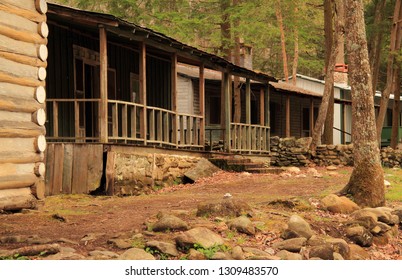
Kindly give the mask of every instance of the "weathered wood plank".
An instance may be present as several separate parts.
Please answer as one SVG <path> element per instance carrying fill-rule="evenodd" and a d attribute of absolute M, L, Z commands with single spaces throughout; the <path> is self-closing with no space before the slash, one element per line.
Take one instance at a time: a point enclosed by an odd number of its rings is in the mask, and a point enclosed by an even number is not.
<path fill-rule="evenodd" d="M 36 9 L 34 10 L 29 10 L 23 7 L 24 8 L 19 8 L 18 6 L 14 6 L 13 3 L 6 3 L 3 0 L 1 4 L 0 2 L 0 10 L 3 11 L 17 15 L 28 19 L 34 22 L 42 22 L 46 21 L 46 15 L 39 13 Z M 12 1 L 7 1 L 10 2 Z"/>
<path fill-rule="evenodd" d="M 264 103 L 265 97 L 264 89 L 262 87 L 260 90 L 260 125 L 265 125 L 265 107 Z"/>
<path fill-rule="evenodd" d="M 145 43 L 141 42 L 139 47 L 140 51 L 139 60 L 139 76 L 140 82 L 139 80 L 140 86 L 140 103 L 144 105 L 144 107 L 140 116 L 140 134 L 142 139 L 144 139 L 144 145 L 148 144 L 147 143 L 147 104 L 146 100 L 147 100 L 146 76 L 146 47 Z"/>
<path fill-rule="evenodd" d="M 94 191 L 100 187 L 101 180 L 103 168 L 103 145 L 88 145 L 88 164 L 87 169 L 88 173 L 87 180 L 87 186 L 88 192 Z"/>
<path fill-rule="evenodd" d="M 63 174 L 64 151 L 64 144 L 55 144 L 54 147 L 54 168 L 53 177 L 52 190 L 52 194 L 55 195 L 60 194 L 62 190 Z"/>
<path fill-rule="evenodd" d="M 1 176 L 0 179 L 0 190 L 11 189 L 16 189 L 28 187 L 32 186 L 38 179 L 36 175 L 32 173 L 30 174 L 23 174 L 17 175 Z"/>
<path fill-rule="evenodd" d="M 0 10 L 0 24 L 8 26 L 17 30 L 21 30 L 26 31 L 33 33 L 34 33 L 38 31 L 38 27 L 37 23 L 30 20 L 21 16 L 2 10 Z"/>
<path fill-rule="evenodd" d="M 124 138 L 125 144 L 127 141 L 127 133 L 128 127 L 127 116 L 128 118 L 127 111 L 127 104 L 123 104 L 125 105 L 122 105 L 122 137 Z"/>
<path fill-rule="evenodd" d="M 10 83 L 18 85 L 34 87 L 44 86 L 45 84 L 45 82 L 44 81 L 40 81 L 37 79 L 22 77 L 17 77 L 1 71 L 0 69 L 0 83 Z"/>
<path fill-rule="evenodd" d="M 6 210 L 10 211 L 15 210 L 19 210 L 25 208 L 34 208 L 36 205 L 36 200 L 32 194 L 31 193 L 31 189 L 29 187 L 25 188 L 8 190 L 0 190 L 0 210 Z"/>
<path fill-rule="evenodd" d="M 20 100 L 21 99 L 29 100 L 29 101 L 33 99 L 35 95 L 36 88 L 34 87 L 23 86 L 10 83 L 7 83 L 3 82 L 5 83 L 0 83 L 0 94 L 1 98 L 0 99 L 7 98 L 16 99 Z"/>
<path fill-rule="evenodd" d="M 49 144 L 45 152 L 46 176 L 45 174 L 45 196 L 53 195 L 52 194 L 53 185 L 54 167 L 54 145 L 56 144 Z"/>
<path fill-rule="evenodd" d="M 39 109 L 43 109 L 44 105 L 37 102 L 32 98 L 31 100 L 25 99 L 15 98 L 3 96 L 0 99 L 0 110 L 2 110 L 12 112 L 19 112 L 30 113 L 30 114 L 38 110 Z"/>
<path fill-rule="evenodd" d="M 101 101 L 99 121 L 100 121 L 100 139 L 101 143 L 108 143 L 108 83 L 107 85 L 108 80 L 107 76 L 108 72 L 107 51 L 107 33 L 105 28 L 102 25 L 99 29 L 99 36 L 100 58 L 100 95 Z"/>
<path fill-rule="evenodd" d="M 2 163 L 4 164 L 0 164 L 0 177 L 2 177 L 11 176 L 9 177 L 24 175 L 30 175 L 34 174 L 34 170 L 35 164 L 33 163 L 18 164 L 12 163 L 14 164 L 8 163 Z"/>
<path fill-rule="evenodd" d="M 4 121 L 0 121 L 0 137 L 24 137 L 22 138 L 34 137 L 45 134 L 45 129 L 43 126 L 39 126 L 31 122 L 26 122 Z"/>
<path fill-rule="evenodd" d="M 40 177 L 32 187 L 31 185 L 31 191 L 32 193 L 36 198 L 41 200 L 45 198 L 45 181 L 41 178 Z"/>
<path fill-rule="evenodd" d="M 87 185 L 86 187 L 87 179 L 87 172 L 88 154 L 88 150 L 86 145 L 75 145 L 73 153 L 73 163 L 72 186 L 72 194 L 78 194 L 87 193 Z"/>
<path fill-rule="evenodd" d="M 204 64 L 201 64 L 199 68 L 199 103 L 200 109 L 199 107 L 200 112 L 199 112 L 202 117 L 200 120 L 199 145 L 205 146 L 205 73 Z"/>
<path fill-rule="evenodd" d="M 71 194 L 72 192 L 72 174 L 73 168 L 72 170 L 73 164 L 73 144 L 64 144 L 64 150 L 63 167 L 63 171 L 62 178 L 63 176 L 62 183 L 62 193 L 65 194 Z"/>
<path fill-rule="evenodd" d="M 114 195 L 115 192 L 114 187 L 114 182 L 115 162 L 115 152 L 108 152 L 107 154 L 106 173 L 106 185 L 105 190 L 106 194 L 110 195 Z"/>

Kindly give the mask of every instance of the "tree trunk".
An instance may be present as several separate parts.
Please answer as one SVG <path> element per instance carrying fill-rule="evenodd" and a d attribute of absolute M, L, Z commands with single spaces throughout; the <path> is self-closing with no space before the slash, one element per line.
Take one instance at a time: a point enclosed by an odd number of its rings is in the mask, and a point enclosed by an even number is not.
<path fill-rule="evenodd" d="M 231 51 L 230 44 L 231 40 L 230 29 L 230 25 L 228 9 L 230 8 L 230 0 L 220 0 L 221 14 L 221 20 L 222 18 L 221 27 L 221 49 L 222 55 L 226 60 L 230 61 L 231 59 Z"/>
<path fill-rule="evenodd" d="M 238 76 L 234 76 L 234 122 L 236 123 L 240 123 L 241 121 L 241 90 L 240 77 Z M 233 22 L 235 42 L 234 49 L 234 64 L 238 66 L 240 66 L 240 39 L 238 30 L 240 23 L 239 25 L 239 20 L 237 17 Z M 235 7 L 239 4 L 239 0 L 233 0 L 233 6 Z"/>
<path fill-rule="evenodd" d="M 330 57 L 333 44 L 333 38 L 334 34 L 333 29 L 333 17 L 332 0 L 324 0 L 324 20 L 325 42 L 325 49 L 326 53 L 325 60 L 325 67 L 326 72 L 329 66 Z M 333 144 L 333 134 L 334 112 L 334 92 L 333 83 L 329 85 L 330 89 L 330 95 L 327 108 L 327 112 L 324 127 L 324 131 L 322 137 L 322 143 L 329 144 Z"/>
<path fill-rule="evenodd" d="M 339 20 L 339 17 L 335 17 L 336 20 L 334 41 L 331 48 L 330 55 L 327 67 L 326 66 L 325 85 L 324 92 L 317 119 L 315 124 L 312 138 L 312 142 L 310 148 L 312 152 L 315 152 L 316 147 L 319 143 L 322 129 L 327 113 L 329 103 L 331 96 L 333 92 L 334 75 L 335 61 L 338 54 L 339 46 L 338 42 L 341 35 L 344 31 L 343 22 Z M 336 7 L 343 4 L 342 0 L 336 0 L 334 4 Z M 334 12 L 338 11 L 335 7 Z"/>
<path fill-rule="evenodd" d="M 346 25 L 346 43 L 348 55 L 350 79 L 352 99 L 352 135 L 354 148 L 353 151 L 354 167 L 349 182 L 341 192 L 345 194 L 351 195 L 356 203 L 361 206 L 375 207 L 384 205 L 385 201 L 384 184 L 384 177 L 380 160 L 380 156 L 375 126 L 374 99 L 372 93 L 372 85 L 367 46 L 362 0 L 346 0 L 346 15 L 345 19 Z"/>
<path fill-rule="evenodd" d="M 392 126 L 391 143 L 391 147 L 396 150 L 399 140 L 399 128 L 400 106 L 400 99 L 401 89 L 400 84 L 401 82 L 400 77 L 402 73 L 401 72 L 401 65 L 399 64 L 396 70 L 395 69 L 396 73 L 394 76 L 395 80 L 393 82 L 394 88 L 393 86 L 394 98 L 393 110 L 392 119 Z"/>
<path fill-rule="evenodd" d="M 292 83 L 295 87 L 296 83 L 296 79 L 299 56 L 299 36 L 297 27 L 298 26 L 294 27 L 294 56 L 292 68 Z M 295 15 L 297 15 L 298 9 L 299 8 L 295 7 Z"/>
<path fill-rule="evenodd" d="M 400 48 L 402 36 L 401 35 L 401 28 L 398 27 L 401 25 L 402 15 L 402 7 L 401 0 L 396 0 L 393 18 L 393 22 L 391 31 L 390 44 L 390 50 L 388 58 L 387 69 L 387 78 L 386 85 L 385 89 L 382 94 L 380 104 L 380 109 L 378 115 L 376 124 L 377 134 L 377 138 L 380 143 L 381 139 L 381 134 L 385 117 L 386 112 L 388 107 L 388 103 L 390 95 L 393 85 L 394 76 L 396 71 L 394 71 L 394 62 L 396 53 Z"/>
<path fill-rule="evenodd" d="M 280 31 L 281 40 L 281 44 L 283 63 L 283 69 L 284 77 L 285 81 L 288 81 L 289 77 L 288 67 L 287 58 L 286 47 L 285 34 L 283 22 L 282 13 L 280 3 L 280 1 L 277 1 L 276 10 L 276 15 Z"/>
<path fill-rule="evenodd" d="M 369 45 L 370 67 L 373 79 L 372 81 L 373 87 L 373 95 L 375 95 L 378 80 L 380 65 L 381 48 L 383 36 L 383 32 L 380 30 L 376 30 L 370 41 Z M 384 11 L 386 0 L 379 0 L 376 5 L 375 10 L 375 14 L 374 21 L 373 25 L 377 27 L 380 25 L 383 19 Z"/>

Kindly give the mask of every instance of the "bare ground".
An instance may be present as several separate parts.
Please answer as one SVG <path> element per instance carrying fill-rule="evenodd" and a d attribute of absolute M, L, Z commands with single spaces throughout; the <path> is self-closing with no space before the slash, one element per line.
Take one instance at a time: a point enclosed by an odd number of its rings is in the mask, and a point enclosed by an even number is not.
<path fill-rule="evenodd" d="M 174 213 L 187 213 L 183 218 L 191 225 L 205 225 L 220 233 L 231 244 L 245 244 L 265 248 L 276 240 L 291 214 L 297 213 L 307 219 L 317 233 L 340 237 L 343 233 L 338 225 L 347 219 L 347 215 L 333 215 L 321 210 L 316 207 L 318 200 L 327 194 L 339 191 L 346 183 L 352 169 L 348 167 L 342 167 L 335 171 L 328 171 L 324 168 L 316 168 L 322 177 L 316 178 L 306 173 L 306 169 L 302 169 L 303 176 L 284 177 L 279 175 L 219 172 L 212 177 L 201 180 L 194 184 L 180 185 L 165 188 L 149 195 L 125 197 L 116 197 L 80 195 L 56 196 L 46 198 L 39 206 L 37 210 L 24 211 L 20 213 L 0 213 L 0 237 L 21 236 L 33 236 L 59 243 L 64 239 L 72 241 L 68 245 L 84 256 L 90 251 L 101 248 L 119 253 L 125 251 L 106 243 L 109 239 L 121 236 L 130 236 L 147 230 L 159 211 Z M 252 220 L 261 222 L 258 233 L 253 237 L 232 234 L 223 223 L 218 223 L 205 217 L 196 217 L 197 204 L 221 200 L 225 193 L 230 193 L 233 197 L 247 202 L 255 211 Z M 369 250 L 373 259 L 396 259 L 401 257 L 402 249 L 402 233 L 399 229 L 399 235 L 390 244 L 383 246 L 372 246 Z M 28 244 L 22 243 L 0 243 L 0 249 L 14 249 Z M 277 199 L 294 201 L 296 205 L 268 204 Z M 174 233 L 152 236 L 152 239 L 174 239 Z"/>

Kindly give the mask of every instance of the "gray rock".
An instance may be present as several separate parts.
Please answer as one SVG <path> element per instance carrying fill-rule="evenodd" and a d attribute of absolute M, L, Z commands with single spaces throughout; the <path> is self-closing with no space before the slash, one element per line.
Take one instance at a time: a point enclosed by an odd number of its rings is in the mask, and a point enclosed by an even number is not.
<path fill-rule="evenodd" d="M 400 224 L 401 222 L 402 224 L 402 207 L 399 207 L 397 208 L 391 212 L 392 214 L 398 216 Z"/>
<path fill-rule="evenodd" d="M 376 226 L 372 229 L 371 228 L 371 233 L 378 235 L 382 235 L 387 232 L 391 230 L 392 229 L 391 226 L 387 225 L 387 224 L 380 222 L 378 222 Z"/>
<path fill-rule="evenodd" d="M 232 260 L 232 256 L 228 253 L 224 252 L 216 252 L 211 258 L 211 260 Z"/>
<path fill-rule="evenodd" d="M 341 254 L 334 252 L 333 255 L 333 259 L 336 260 L 344 260 L 343 256 Z"/>
<path fill-rule="evenodd" d="M 184 248 L 192 248 L 196 243 L 204 248 L 208 248 L 219 245 L 223 245 L 224 241 L 221 236 L 217 234 L 206 228 L 201 227 L 197 227 L 192 229 L 185 232 L 180 233 L 175 239 L 177 246 Z"/>
<path fill-rule="evenodd" d="M 243 251 L 241 247 L 239 246 L 235 246 L 232 250 L 232 258 L 235 260 L 243 260 L 245 259 Z"/>
<path fill-rule="evenodd" d="M 283 239 L 289 239 L 301 237 L 299 234 L 294 231 L 293 231 L 289 229 L 285 229 L 282 233 L 280 237 Z"/>
<path fill-rule="evenodd" d="M 339 253 L 343 258 L 343 259 L 347 259 L 346 260 L 350 258 L 350 250 L 349 245 L 344 239 L 338 238 L 328 238 L 327 237 L 326 242 L 331 245 L 333 250 L 335 253 Z"/>
<path fill-rule="evenodd" d="M 325 245 L 315 246 L 311 248 L 310 249 L 309 253 L 309 257 L 312 258 L 316 257 L 325 260 L 333 260 L 334 258 L 333 254 L 334 252 L 332 248 L 329 244 L 327 244 Z"/>
<path fill-rule="evenodd" d="M 350 244 L 350 259 L 353 260 L 363 260 L 370 259 L 370 256 L 368 252 L 363 249 L 363 248 L 358 245 L 354 244 Z"/>
<path fill-rule="evenodd" d="M 306 245 L 307 239 L 303 237 L 299 237 L 301 238 L 295 238 L 282 241 L 278 242 L 273 244 L 273 248 L 280 250 L 286 250 L 292 252 L 300 252 L 301 248 Z"/>
<path fill-rule="evenodd" d="M 251 220 L 244 216 L 240 216 L 230 221 L 228 227 L 233 230 L 250 235 L 254 235 L 255 233 L 255 228 Z"/>
<path fill-rule="evenodd" d="M 341 213 L 346 214 L 351 213 L 361 208 L 355 203 L 346 197 L 342 196 L 343 197 L 340 197 L 334 194 L 330 194 L 322 199 L 321 202 L 322 207 L 327 210 L 333 213 Z"/>
<path fill-rule="evenodd" d="M 122 249 L 127 249 L 133 247 L 132 244 L 131 240 L 127 239 L 123 239 L 117 238 L 115 239 L 111 239 L 107 241 L 107 243 L 112 245 L 117 248 Z"/>
<path fill-rule="evenodd" d="M 99 260 L 106 260 L 118 258 L 119 256 L 118 254 L 110 251 L 104 250 L 95 250 L 90 252 L 89 251 L 89 255 L 94 258 L 92 259 Z"/>
<path fill-rule="evenodd" d="M 176 257 L 180 254 L 179 253 L 176 248 L 175 244 L 165 242 L 157 241 L 150 241 L 146 243 L 147 248 L 148 247 L 154 248 L 156 249 L 162 253 L 172 256 Z"/>
<path fill-rule="evenodd" d="M 193 182 L 194 182 L 202 178 L 209 177 L 221 169 L 216 166 L 207 160 L 206 159 L 202 159 L 197 162 L 197 163 L 194 167 L 194 168 L 189 169 L 185 174 L 184 172 L 184 176 L 191 180 Z"/>
<path fill-rule="evenodd" d="M 0 243 L 20 243 L 26 241 L 26 238 L 23 237 L 18 235 L 14 235 L 12 236 L 6 236 L 0 237 Z"/>
<path fill-rule="evenodd" d="M 359 226 L 352 226 L 354 227 L 347 228 L 346 231 L 346 236 L 352 241 L 358 245 L 362 246 L 363 247 L 368 247 L 372 245 L 373 241 L 373 236 L 365 227 Z"/>
<path fill-rule="evenodd" d="M 150 254 L 141 249 L 135 248 L 131 248 L 126 251 L 117 258 L 120 260 L 155 260 L 154 256 L 153 256 Z"/>
<path fill-rule="evenodd" d="M 288 229 L 292 231 L 293 231 L 299 235 L 308 239 L 313 235 L 313 232 L 310 226 L 304 219 L 297 215 L 292 215 L 288 223 Z"/>
<path fill-rule="evenodd" d="M 280 258 L 276 256 L 273 256 L 264 251 L 251 247 L 243 247 L 243 248 L 245 259 L 252 260 L 279 260 Z"/>
<path fill-rule="evenodd" d="M 392 213 L 393 209 L 385 207 L 378 207 L 376 208 L 364 208 L 363 210 L 369 211 L 370 212 L 376 215 L 378 219 L 378 221 L 388 224 L 392 224 Z"/>
<path fill-rule="evenodd" d="M 355 221 L 355 223 L 357 223 L 362 226 L 370 230 L 371 229 L 376 226 L 377 222 L 378 222 L 378 218 L 376 214 L 366 209 L 362 209 L 352 213 L 351 216 Z"/>
<path fill-rule="evenodd" d="M 282 260 L 302 260 L 303 258 L 300 254 L 296 253 L 294 253 L 284 250 L 280 250 L 276 255 Z"/>
<path fill-rule="evenodd" d="M 181 219 L 175 216 L 166 214 L 162 214 L 160 218 L 153 226 L 153 231 L 160 232 L 160 231 L 175 230 L 186 230 L 189 228 L 187 223 L 185 222 Z"/>
<path fill-rule="evenodd" d="M 197 216 L 201 217 L 205 216 L 207 217 L 211 216 L 238 217 L 243 215 L 248 216 L 252 216 L 253 214 L 252 208 L 245 202 L 234 198 L 224 199 L 218 202 L 206 203 L 202 203 L 198 205 Z"/>
<path fill-rule="evenodd" d="M 319 236 L 315 235 L 314 235 L 307 241 L 307 245 L 310 246 L 318 246 L 326 244 L 326 243 L 325 239 Z"/>
<path fill-rule="evenodd" d="M 194 249 L 190 249 L 189 251 L 188 258 L 190 260 L 206 260 L 206 259 L 205 255 L 198 251 Z"/>

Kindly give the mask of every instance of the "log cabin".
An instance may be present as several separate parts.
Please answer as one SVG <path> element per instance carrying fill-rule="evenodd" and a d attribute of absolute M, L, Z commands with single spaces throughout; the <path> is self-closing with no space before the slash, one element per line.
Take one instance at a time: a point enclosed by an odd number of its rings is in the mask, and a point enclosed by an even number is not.
<path fill-rule="evenodd" d="M 47 3 L 43 0 L 2 0 L 0 4 L 0 210 L 13 211 L 18 209 L 35 207 L 37 199 L 44 198 L 45 187 L 44 178 L 45 174 L 44 153 L 46 148 L 45 129 L 45 100 L 46 96 L 45 87 L 46 71 L 48 52 L 47 46 L 48 28 L 46 21 Z"/>

